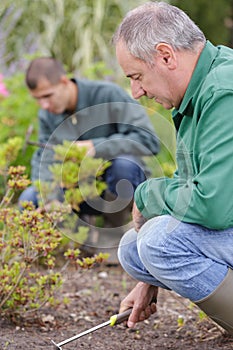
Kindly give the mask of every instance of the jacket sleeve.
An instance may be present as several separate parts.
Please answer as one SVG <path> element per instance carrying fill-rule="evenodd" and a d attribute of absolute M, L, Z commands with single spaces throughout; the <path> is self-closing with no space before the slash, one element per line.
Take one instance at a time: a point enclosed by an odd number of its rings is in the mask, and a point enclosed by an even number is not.
<path fill-rule="evenodd" d="M 232 199 L 233 187 L 232 175 L 233 173 L 233 160 L 232 156 L 233 144 L 233 124 L 232 111 L 233 95 L 232 91 L 217 91 L 212 98 L 203 105 L 202 112 L 196 128 L 195 135 L 194 150 L 182 157 L 183 161 L 181 161 L 178 148 L 177 158 L 178 170 L 172 179 L 167 178 L 151 179 L 139 185 L 135 193 L 135 199 L 137 207 L 146 218 L 151 218 L 155 216 L 168 214 L 173 216 L 180 220 L 185 222 L 198 224 L 213 229 L 223 229 L 233 226 L 233 203 Z M 184 175 L 183 170 L 185 167 L 189 169 Z"/>
<path fill-rule="evenodd" d="M 114 157 L 120 154 L 129 154 L 137 156 L 149 156 L 157 154 L 159 151 L 159 142 L 154 129 L 143 107 L 131 99 L 121 102 L 111 103 L 109 108 L 110 120 L 107 121 L 113 125 L 114 125 L 114 132 L 109 136 L 96 138 L 92 140 L 96 150 L 96 157 L 100 157 L 107 158 Z"/>

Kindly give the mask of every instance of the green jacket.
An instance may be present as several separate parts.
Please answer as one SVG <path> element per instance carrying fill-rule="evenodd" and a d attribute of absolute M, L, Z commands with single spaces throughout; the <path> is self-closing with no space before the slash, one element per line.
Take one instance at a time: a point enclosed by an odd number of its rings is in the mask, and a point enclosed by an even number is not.
<path fill-rule="evenodd" d="M 138 157 L 139 163 L 142 156 L 149 156 L 157 153 L 159 149 L 157 137 L 147 115 L 143 107 L 134 100 L 121 88 L 115 84 L 108 82 L 104 82 L 72 79 L 78 86 L 78 101 L 75 114 L 71 116 L 66 113 L 58 115 L 50 113 L 45 110 L 39 110 L 39 140 L 41 143 L 60 144 L 65 140 L 71 141 L 92 139 L 96 152 L 95 157 L 99 157 L 110 160 L 119 155 L 128 154 Z M 54 162 L 54 152 L 49 149 L 44 149 L 40 148 L 34 154 L 32 160 L 32 181 L 39 179 L 45 181 L 50 181 L 52 177 L 48 167 Z"/>
<path fill-rule="evenodd" d="M 195 69 L 179 109 L 173 110 L 173 118 L 177 131 L 177 150 L 176 154 L 177 168 L 173 178 L 167 178 L 149 179 L 138 187 L 135 193 L 135 200 L 138 208 L 147 219 L 155 216 L 169 214 L 184 222 L 193 223 L 214 229 L 223 229 L 233 226 L 233 100 L 233 50 L 223 46 L 216 47 L 207 42 Z"/>

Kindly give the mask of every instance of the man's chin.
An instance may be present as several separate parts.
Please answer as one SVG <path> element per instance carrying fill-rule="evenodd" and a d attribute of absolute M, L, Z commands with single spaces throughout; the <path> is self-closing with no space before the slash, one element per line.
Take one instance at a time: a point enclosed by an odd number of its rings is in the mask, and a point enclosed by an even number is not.
<path fill-rule="evenodd" d="M 48 109 L 49 113 L 57 115 L 63 114 L 65 111 L 63 110 L 49 110 Z"/>
<path fill-rule="evenodd" d="M 155 99 L 155 102 L 161 105 L 164 109 L 169 110 L 173 108 L 173 107 L 170 103 L 162 102 L 158 100 Z"/>

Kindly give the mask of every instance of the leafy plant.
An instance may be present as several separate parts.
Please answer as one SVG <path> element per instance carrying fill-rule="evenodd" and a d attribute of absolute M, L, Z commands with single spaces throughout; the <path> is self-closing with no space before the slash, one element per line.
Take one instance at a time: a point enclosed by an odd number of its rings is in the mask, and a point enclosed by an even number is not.
<path fill-rule="evenodd" d="M 52 223 L 28 205 L 22 213 L 14 209 L 5 209 L 0 211 L 0 220 L 2 228 L 0 232 L 1 238 L 1 264 L 0 276 L 1 280 L 0 293 L 0 309 L 2 314 L 15 313 L 23 314 L 27 311 L 31 311 L 39 308 L 46 302 L 54 302 L 53 295 L 56 289 L 61 286 L 62 280 L 61 274 L 53 271 L 55 264 L 55 258 L 52 253 L 59 243 L 61 239 L 59 231 L 55 230 Z M 42 272 L 35 269 L 35 262 L 42 258 L 44 263 L 48 268 L 48 273 Z"/>
<path fill-rule="evenodd" d="M 29 204 L 25 205 L 25 210 L 22 212 L 9 206 L 15 191 L 24 189 L 30 182 L 24 174 L 25 168 L 21 166 L 15 167 L 10 167 L 6 173 L 6 168 L 17 156 L 20 146 L 19 139 L 11 139 L 1 147 L 1 173 L 6 183 L 6 192 L 0 204 L 0 236 L 1 240 L 0 247 L 0 277 L 1 281 L 0 288 L 0 312 L 3 314 L 23 312 L 36 309 L 49 300 L 51 303 L 54 290 L 61 285 L 61 275 L 51 271 L 55 264 L 55 257 L 51 256 L 52 251 L 56 248 L 60 240 L 59 233 L 54 228 L 52 218 L 46 219 Z M 42 274 L 34 269 L 34 263 L 43 257 L 44 264 L 49 268 L 49 274 Z"/>
<path fill-rule="evenodd" d="M 73 143 L 65 140 L 62 145 L 58 145 L 54 147 L 55 155 L 55 159 L 60 162 L 49 167 L 53 174 L 56 185 L 65 188 L 65 198 L 72 208 L 79 212 L 81 202 L 85 200 L 93 199 L 101 195 L 101 193 L 108 187 L 101 177 L 104 173 L 106 169 L 110 166 L 111 162 L 106 162 L 101 158 L 94 158 L 86 156 L 87 151 L 85 147 L 79 148 Z"/>
<path fill-rule="evenodd" d="M 14 137 L 16 138 L 10 138 L 6 143 L 0 144 L 0 180 L 1 188 L 0 192 L 1 198 L 6 191 L 4 201 L 11 201 L 13 197 L 12 183 L 8 185 L 8 190 L 7 187 L 7 183 L 9 167 L 15 160 L 22 146 L 22 139 L 18 137 Z M 25 167 L 24 166 L 21 170 L 18 168 L 17 172 L 25 171 Z M 9 170 L 13 171 L 12 168 Z M 16 178 L 17 174 L 15 174 Z M 29 182 L 27 182 L 28 186 Z"/>
<path fill-rule="evenodd" d="M 62 239 L 62 234 L 56 227 L 56 222 L 62 221 L 61 208 L 58 212 L 42 213 L 38 212 L 31 204 L 27 203 L 22 212 L 12 208 L 4 208 L 0 209 L 0 236 L 1 240 L 0 247 L 0 277 L 1 281 L 0 288 L 0 313 L 3 315 L 18 315 L 25 316 L 29 312 L 35 311 L 42 307 L 47 302 L 54 306 L 55 300 L 54 295 L 61 286 L 63 281 L 63 276 L 61 272 L 55 270 L 57 256 L 56 251 Z M 101 254 L 88 258 L 79 259 L 80 249 L 73 249 L 64 253 L 64 256 L 75 265 L 76 268 L 91 268 L 94 264 L 102 262 L 108 256 Z M 11 174 L 16 172 L 11 170 Z M 10 188 L 13 185 L 9 183 Z M 21 180 L 19 185 L 21 188 Z"/>
<path fill-rule="evenodd" d="M 10 205 L 15 191 L 24 189 L 30 182 L 24 172 L 25 168 L 21 166 L 10 167 L 6 173 L 7 155 L 11 156 L 11 162 L 16 157 L 19 147 L 9 155 L 9 145 L 11 146 L 18 140 L 9 140 L 6 146 L 1 147 L 3 160 L 1 170 L 6 182 L 6 192 L 0 204 L 0 308 L 0 315 L 18 315 L 25 316 L 30 312 L 38 310 L 47 302 L 51 305 L 55 305 L 55 300 L 54 296 L 57 290 L 61 287 L 63 280 L 63 276 L 61 271 L 56 271 L 57 254 L 56 253 L 62 239 L 62 234 L 57 227 L 58 223 L 62 222 L 65 210 L 61 207 L 48 213 L 35 210 L 32 204 L 27 202 L 23 203 L 24 209 L 22 212 Z M 99 263 L 106 259 L 107 255 L 101 254 L 89 258 L 79 259 L 80 250 L 77 248 L 71 249 L 64 253 L 65 258 L 77 268 L 91 268 L 95 263 Z"/>

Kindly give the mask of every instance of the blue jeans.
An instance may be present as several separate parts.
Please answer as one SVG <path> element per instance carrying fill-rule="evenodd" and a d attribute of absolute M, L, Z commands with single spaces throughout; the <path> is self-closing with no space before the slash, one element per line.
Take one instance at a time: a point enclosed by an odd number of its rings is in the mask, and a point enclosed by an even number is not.
<path fill-rule="evenodd" d="M 233 228 L 222 230 L 211 230 L 201 226 L 187 223 L 181 222 L 168 215 L 153 218 L 147 221 L 141 228 L 138 233 L 133 229 L 129 230 L 121 239 L 118 251 L 118 256 L 121 264 L 128 274 L 137 280 L 145 282 L 149 284 L 172 290 L 184 297 L 196 302 L 210 295 L 219 285 L 225 277 L 229 268 L 233 268 Z"/>
<path fill-rule="evenodd" d="M 122 155 L 112 160 L 112 164 L 106 171 L 102 179 L 107 183 L 108 190 L 115 195 L 119 196 L 123 199 L 127 199 L 132 200 L 134 192 L 137 186 L 142 182 L 146 180 L 146 177 L 144 171 L 140 165 L 135 157 L 128 155 Z M 34 186 L 30 186 L 24 191 L 22 193 L 19 198 L 19 206 L 21 201 L 31 201 L 38 208 L 38 194 Z M 101 214 L 101 211 L 96 210 L 96 208 L 92 208 L 85 202 L 80 205 L 80 214 L 84 214 L 95 215 Z M 58 200 L 63 201 L 65 196 L 63 195 L 64 189 L 61 189 L 58 195 Z"/>

